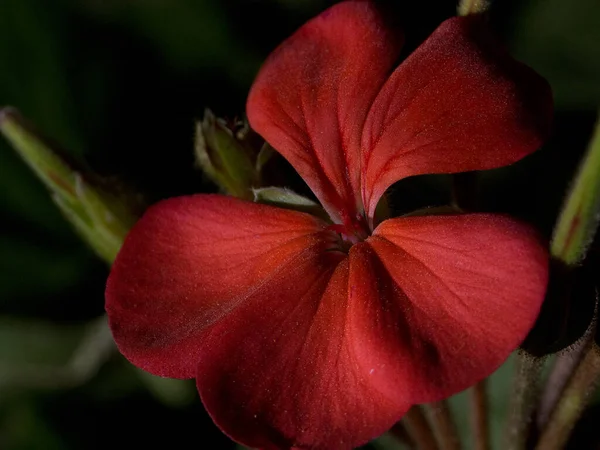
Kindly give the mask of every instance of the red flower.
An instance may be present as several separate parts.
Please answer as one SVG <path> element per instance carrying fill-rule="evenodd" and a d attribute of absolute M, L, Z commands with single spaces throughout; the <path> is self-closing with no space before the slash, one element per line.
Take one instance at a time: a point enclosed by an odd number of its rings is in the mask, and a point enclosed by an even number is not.
<path fill-rule="evenodd" d="M 530 228 L 507 217 L 481 214 L 394 218 L 374 226 L 374 211 L 380 197 L 393 182 L 412 175 L 488 169 L 509 164 L 536 150 L 547 131 L 551 112 L 550 92 L 543 78 L 499 50 L 476 17 L 449 19 L 390 75 L 402 41 L 386 27 L 370 2 L 340 2 L 302 27 L 269 57 L 252 87 L 247 107 L 250 124 L 294 165 L 323 204 L 335 226 L 303 213 L 247 202 L 220 195 L 200 195 L 168 199 L 150 208 L 126 239 L 108 280 L 106 304 L 114 337 L 122 353 L 137 366 L 157 375 L 180 378 L 195 377 L 202 401 L 218 426 L 232 438 L 251 447 L 337 449 L 352 448 L 386 431 L 412 404 L 439 400 L 468 387 L 493 372 L 522 341 L 535 320 L 545 293 L 548 256 Z"/>

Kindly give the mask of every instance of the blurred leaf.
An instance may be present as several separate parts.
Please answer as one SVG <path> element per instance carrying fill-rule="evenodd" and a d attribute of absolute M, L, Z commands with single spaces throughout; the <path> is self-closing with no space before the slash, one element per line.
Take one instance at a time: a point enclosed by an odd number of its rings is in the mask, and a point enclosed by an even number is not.
<path fill-rule="evenodd" d="M 11 228 L 9 235 L 4 227 L 0 242 L 0 304 L 13 299 L 36 295 L 51 295 L 79 282 L 88 265 L 87 254 L 78 246 L 68 247 L 69 243 L 76 241 L 65 221 L 43 187 L 3 140 L 0 144 L 0 208 L 4 226 L 20 227 L 24 225 L 32 231 L 36 228 L 41 231 L 36 244 L 15 236 Z M 37 0 L 5 0 L 0 3 L 0 63 L 4 69 L 0 72 L 0 106 L 9 103 L 19 105 L 34 120 L 43 127 L 52 130 L 54 135 L 74 149 L 82 149 L 81 141 L 73 126 L 72 96 L 69 88 L 63 56 L 66 35 L 63 21 L 65 13 L 62 2 L 57 1 L 52 8 L 41 8 Z M 57 240 L 65 245 L 60 253 L 52 242 Z M 42 240 L 47 238 L 49 246 Z"/>
<path fill-rule="evenodd" d="M 0 305 L 12 299 L 41 295 L 50 296 L 80 282 L 84 274 L 92 262 L 89 254 L 79 251 L 65 251 L 59 252 L 54 246 L 46 246 L 27 240 L 1 234 L 0 239 Z"/>
<path fill-rule="evenodd" d="M 515 16 L 517 20 L 513 28 L 513 46 L 516 57 L 524 61 L 545 76 L 552 86 L 557 106 L 562 107 L 579 107 L 596 108 L 600 103 L 600 28 L 597 21 L 600 16 L 600 3 L 596 0 L 535 0 L 521 3 L 522 9 Z"/>
<path fill-rule="evenodd" d="M 219 67 L 234 82 L 245 86 L 251 81 L 260 63 L 257 55 L 252 55 L 244 46 L 242 41 L 236 38 L 231 28 L 221 1 L 217 0 L 157 0 L 140 2 L 134 1 L 108 0 L 110 1 L 91 1 L 84 3 L 87 9 L 97 15 L 102 16 L 107 20 L 120 23 L 131 29 L 135 30 L 147 40 L 152 42 L 159 50 L 168 63 L 184 70 L 196 68 L 212 68 Z"/>
<path fill-rule="evenodd" d="M 74 130 L 72 95 L 70 91 L 63 56 L 66 36 L 63 21 L 65 12 L 61 2 L 56 2 L 52 8 L 40 8 L 37 0 L 3 0 L 0 4 L 0 63 L 3 69 L 0 73 L 0 105 L 15 104 L 44 129 L 53 130 L 53 135 L 72 149 L 79 150 L 83 148 L 80 137 Z M 58 232 L 67 229 L 59 214 L 34 178 L 3 142 L 0 145 L 0 207 L 10 213 L 12 217 L 19 217 L 30 223 Z"/>
<path fill-rule="evenodd" d="M 52 8 L 45 7 L 41 8 L 37 0 L 3 0 L 0 4 L 0 59 L 3 69 L 0 73 L 0 104 L 14 104 L 43 129 L 53 130 L 53 135 L 69 148 L 81 151 L 83 147 L 80 137 L 75 133 L 74 124 L 73 96 L 68 83 L 67 66 L 64 62 L 64 50 L 68 47 L 65 41 L 67 37 L 64 23 L 66 12 L 62 1 L 55 2 Z"/>
<path fill-rule="evenodd" d="M 138 368 L 137 372 L 139 377 L 153 396 L 164 404 L 171 407 L 180 407 L 188 405 L 197 400 L 197 395 L 194 382 L 189 380 L 183 380 L 166 378 L 155 376 Z"/>
<path fill-rule="evenodd" d="M 70 328 L 32 320 L 17 320 L 4 318 L 0 320 L 0 388 L 8 389 L 21 388 L 65 388 L 77 386 L 91 379 L 114 350 L 115 346 L 105 316 L 84 326 Z"/>
<path fill-rule="evenodd" d="M 10 408 L 10 413 L 4 414 L 0 423 L 0 448 L 8 450 L 60 450 L 65 448 L 65 444 L 55 430 L 50 428 L 39 413 L 33 401 L 22 401 L 18 404 Z"/>
<path fill-rule="evenodd" d="M 79 343 L 83 335 L 83 327 L 71 327 L 59 326 L 46 322 L 32 319 L 24 320 L 0 317 L 0 374 L 8 369 L 23 364 L 57 365 L 66 364 L 69 358 Z"/>

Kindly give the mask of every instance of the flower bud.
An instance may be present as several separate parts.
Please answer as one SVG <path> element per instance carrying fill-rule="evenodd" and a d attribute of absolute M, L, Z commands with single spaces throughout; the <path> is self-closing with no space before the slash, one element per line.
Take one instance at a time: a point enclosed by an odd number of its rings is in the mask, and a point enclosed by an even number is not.
<path fill-rule="evenodd" d="M 213 113 L 207 109 L 202 121 L 198 122 L 196 126 L 195 153 L 196 163 L 209 178 L 225 193 L 240 198 L 251 200 L 253 197 L 252 188 L 259 186 L 260 176 L 260 171 L 269 158 L 269 151 L 255 152 L 251 142 L 251 135 L 247 123 L 243 123 L 241 127 L 230 126 L 223 120 L 215 117 Z"/>
<path fill-rule="evenodd" d="M 0 131 L 49 190 L 54 201 L 79 234 L 105 262 L 112 263 L 123 242 L 126 234 L 136 220 L 135 208 L 131 198 L 127 198 L 123 192 L 115 193 L 91 173 L 85 172 L 72 163 L 57 149 L 43 138 L 12 107 L 0 110 Z"/>

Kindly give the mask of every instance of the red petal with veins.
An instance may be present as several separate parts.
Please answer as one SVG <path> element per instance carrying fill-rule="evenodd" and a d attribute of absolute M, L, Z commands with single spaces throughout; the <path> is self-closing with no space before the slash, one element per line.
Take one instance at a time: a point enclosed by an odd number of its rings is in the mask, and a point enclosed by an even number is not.
<path fill-rule="evenodd" d="M 317 278 L 313 276 L 313 258 L 300 259 L 276 280 L 272 286 L 254 297 L 232 316 L 218 324 L 210 333 L 198 368 L 197 385 L 203 402 L 216 423 L 232 438 L 250 447 L 266 449 L 283 449 L 294 448 L 330 450 L 352 449 L 385 432 L 406 412 L 410 405 L 410 386 L 399 386 L 395 392 L 383 391 L 377 385 L 387 382 L 379 377 L 374 381 L 369 367 L 362 361 L 361 344 L 356 341 L 356 333 L 347 328 L 352 321 L 348 304 L 348 258 L 344 259 L 333 273 Z M 376 299 L 362 298 L 370 302 Z"/>
<path fill-rule="evenodd" d="M 106 305 L 111 329 L 120 351 L 135 365 L 156 375 L 180 378 L 195 377 L 205 330 L 228 314 L 234 314 L 249 298 L 267 291 L 275 291 L 283 300 L 295 305 L 295 297 L 286 293 L 287 287 L 279 284 L 282 276 L 287 276 L 295 264 L 310 260 L 312 264 L 302 278 L 290 281 L 301 287 L 331 271 L 340 258 L 334 253 L 325 251 L 330 244 L 331 233 L 323 231 L 325 224 L 313 216 L 278 208 L 250 203 L 219 195 L 198 195 L 169 199 L 151 207 L 129 233 L 115 261 L 107 283 Z"/>
<path fill-rule="evenodd" d="M 113 334 L 121 352 L 137 366 L 158 375 L 183 378 L 197 375 L 198 388 L 207 409 L 221 428 L 233 438 L 253 447 L 270 448 L 308 447 L 318 449 L 353 448 L 386 431 L 410 407 L 407 392 L 400 390 L 392 396 L 383 395 L 370 380 L 370 373 L 358 361 L 353 338 L 345 332 L 347 313 L 348 257 L 343 253 L 331 249 L 335 234 L 324 230 L 325 224 L 309 215 L 214 195 L 198 195 L 167 200 L 151 207 L 129 234 L 115 262 L 107 286 L 107 309 Z"/>
<path fill-rule="evenodd" d="M 379 226 L 372 237 L 351 247 L 349 258 L 342 260 L 332 273 L 323 270 L 321 277 L 312 271 L 317 255 L 302 257 L 272 281 L 274 285 L 251 296 L 243 306 L 214 326 L 206 337 L 197 376 L 198 389 L 206 407 L 216 423 L 234 439 L 250 447 L 275 448 L 348 449 L 356 447 L 388 429 L 412 404 L 442 399 L 469 386 L 492 373 L 520 343 L 535 320 L 544 296 L 547 278 L 547 254 L 529 227 L 494 214 L 390 219 Z"/>
<path fill-rule="evenodd" d="M 395 181 L 411 175 L 440 173 L 451 173 L 495 168 L 513 163 L 537 149 L 547 135 L 551 123 L 552 107 L 551 91 L 546 81 L 529 68 L 511 58 L 492 37 L 480 16 L 448 19 L 412 54 L 396 70 L 382 89 L 372 107 L 367 119 L 362 140 L 363 156 L 363 200 L 369 216 L 373 216 L 377 202 L 386 189 Z"/>
<path fill-rule="evenodd" d="M 481 215 L 401 218 L 384 221 L 367 241 L 352 246 L 349 257 L 335 249 L 333 235 L 322 222 L 308 215 L 211 194 L 167 200 L 149 209 L 129 235 L 112 269 L 107 288 L 107 309 L 113 334 L 122 353 L 138 366 L 158 375 L 189 377 L 195 374 L 201 398 L 216 423 L 232 438 L 251 447 L 273 448 L 351 449 L 384 432 L 401 417 L 411 404 L 439 399 L 459 391 L 491 373 L 522 340 L 535 319 L 544 294 L 547 275 L 547 254 L 527 227 L 501 216 Z"/>
<path fill-rule="evenodd" d="M 383 395 L 390 396 L 403 389 L 414 403 L 437 401 L 468 387 L 491 374 L 524 339 L 537 317 L 545 293 L 548 274 L 548 255 L 530 228 L 506 217 L 486 214 L 455 216 L 431 216 L 391 219 L 383 222 L 366 242 L 354 246 L 350 252 L 350 302 L 346 332 L 354 339 L 358 365 L 372 373 L 371 382 L 379 388 Z"/>
<path fill-rule="evenodd" d="M 370 2 L 355 1 L 337 4 L 303 26 L 273 52 L 264 64 L 253 85 L 247 102 L 247 113 L 251 126 L 285 157 L 289 160 L 315 193 L 334 221 L 340 223 L 362 211 L 360 183 L 360 142 L 364 123 L 370 106 L 393 67 L 401 46 L 401 39 L 390 32 Z"/>

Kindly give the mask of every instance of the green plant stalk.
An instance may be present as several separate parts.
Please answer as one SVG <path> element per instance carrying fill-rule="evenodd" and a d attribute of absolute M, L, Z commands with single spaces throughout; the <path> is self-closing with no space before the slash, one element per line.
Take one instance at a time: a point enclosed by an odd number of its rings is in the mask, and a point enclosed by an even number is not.
<path fill-rule="evenodd" d="M 472 387 L 470 392 L 471 408 L 471 419 L 473 443 L 473 450 L 490 450 L 490 444 L 489 426 L 488 409 L 487 382 L 488 380 L 484 379 Z"/>
<path fill-rule="evenodd" d="M 577 265 L 584 257 L 597 229 L 600 212 L 600 121 L 598 121 L 586 154 L 580 165 L 574 182 L 564 204 L 555 228 L 550 250 L 553 256 L 563 261 L 568 265 Z"/>
<path fill-rule="evenodd" d="M 75 185 L 75 176 L 73 170 L 55 153 L 25 125 L 19 113 L 11 107 L 0 110 L 0 130 L 30 168 L 48 188 L 62 196 L 76 198 Z"/>
<path fill-rule="evenodd" d="M 52 199 L 83 240 L 105 261 L 109 264 L 113 262 L 127 233 L 137 218 L 130 210 L 126 202 L 86 179 L 82 173 L 72 166 L 28 125 L 18 112 L 11 108 L 5 108 L 0 111 L 0 131 L 26 163 L 51 192 Z"/>
<path fill-rule="evenodd" d="M 568 382 L 586 354 L 593 340 L 593 332 L 594 327 L 593 324 L 583 337 L 567 349 L 557 354 L 545 384 L 544 390 L 541 397 L 536 419 L 538 429 L 544 429 Z"/>
<path fill-rule="evenodd" d="M 519 349 L 517 353 L 515 377 L 511 394 L 510 407 L 506 428 L 504 450 L 525 450 L 532 422 L 532 417 L 535 410 L 540 391 L 540 379 L 542 368 L 545 358 L 534 357 Z"/>
<path fill-rule="evenodd" d="M 456 427 L 447 400 L 443 400 L 438 402 L 432 403 L 425 406 L 431 424 L 440 450 L 460 450 L 461 446 Z"/>
<path fill-rule="evenodd" d="M 415 405 L 408 411 L 402 419 L 402 423 L 406 429 L 411 439 L 416 445 L 419 450 L 439 450 L 435 439 L 433 431 L 420 405 Z"/>
<path fill-rule="evenodd" d="M 536 450 L 558 450 L 564 448 L 572 430 L 596 388 L 600 383 L 600 349 L 595 343 L 587 352 L 573 374 L 537 443 Z"/>
<path fill-rule="evenodd" d="M 580 165 L 557 221 L 550 246 L 550 252 L 553 257 L 570 267 L 574 267 L 582 261 L 596 232 L 600 211 L 600 121 L 599 119 L 585 155 Z M 559 356 L 552 371 L 550 381 L 563 385 L 565 380 L 570 380 L 548 419 L 548 402 L 553 399 L 543 398 L 538 423 L 543 426 L 544 421 L 549 420 L 543 430 L 537 449 L 562 448 L 554 447 L 561 438 L 565 442 L 581 410 L 572 405 L 581 403 L 581 380 L 584 376 L 581 371 L 589 376 L 589 359 L 594 357 L 587 352 L 579 364 L 567 360 L 567 355 Z M 520 420 L 522 431 L 517 434 L 518 449 L 522 448 L 530 430 L 530 416 L 532 412 L 521 408 L 522 416 Z M 539 384 L 535 384 L 533 391 L 537 397 Z M 578 389 L 579 395 L 574 393 Z"/>

